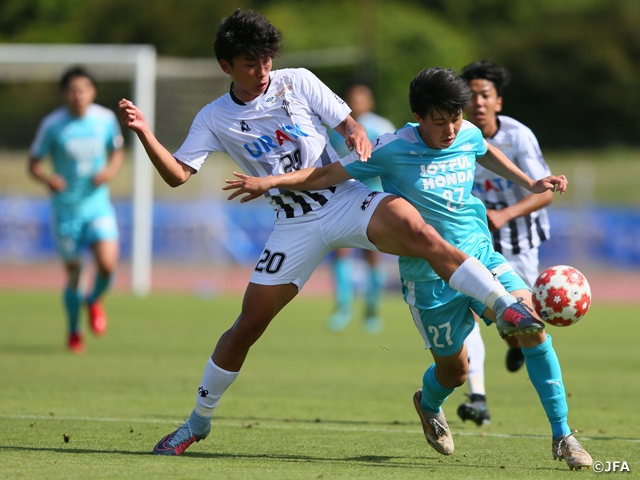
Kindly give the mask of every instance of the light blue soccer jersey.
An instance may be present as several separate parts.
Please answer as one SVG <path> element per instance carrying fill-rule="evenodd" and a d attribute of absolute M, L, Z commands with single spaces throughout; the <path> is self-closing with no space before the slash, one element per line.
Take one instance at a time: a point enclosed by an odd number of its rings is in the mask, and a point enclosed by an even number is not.
<path fill-rule="evenodd" d="M 482 202 L 471 194 L 477 157 L 486 154 L 487 146 L 480 130 L 467 121 L 463 121 L 462 126 L 452 146 L 443 150 L 432 149 L 423 142 L 417 130 L 418 124 L 409 123 L 395 133 L 383 135 L 374 142 L 371 158 L 366 162 L 360 162 L 356 153 L 341 159 L 341 163 L 351 176 L 359 180 L 380 176 L 384 191 L 406 199 L 419 211 L 426 222 L 435 228 L 444 239 L 470 256 L 490 243 L 490 235 L 486 222 L 486 210 Z M 436 280 L 438 276 L 425 260 L 412 257 L 399 257 L 400 275 L 405 280 L 416 282 Z"/>
<path fill-rule="evenodd" d="M 30 150 L 32 156 L 39 159 L 51 154 L 55 172 L 63 177 L 68 185 L 65 191 L 53 193 L 53 207 L 57 212 L 71 209 L 83 209 L 102 208 L 105 203 L 109 203 L 109 188 L 106 183 L 96 187 L 93 183 L 93 177 L 105 167 L 109 153 L 122 147 L 123 139 L 117 118 L 111 110 L 96 104 L 91 104 L 84 117 L 74 117 L 66 107 L 58 108 L 42 120 Z"/>
<path fill-rule="evenodd" d="M 393 132 L 396 130 L 393 124 L 385 118 L 372 112 L 366 112 L 358 117 L 357 121 L 363 125 L 367 132 L 367 138 L 374 143 L 376 138 L 384 134 Z M 332 129 L 327 129 L 329 136 L 330 142 L 340 157 L 348 156 L 351 152 L 347 147 L 345 143 L 345 139 L 339 133 Z M 366 186 L 375 191 L 382 191 L 382 186 L 379 177 L 375 177 L 362 181 Z"/>

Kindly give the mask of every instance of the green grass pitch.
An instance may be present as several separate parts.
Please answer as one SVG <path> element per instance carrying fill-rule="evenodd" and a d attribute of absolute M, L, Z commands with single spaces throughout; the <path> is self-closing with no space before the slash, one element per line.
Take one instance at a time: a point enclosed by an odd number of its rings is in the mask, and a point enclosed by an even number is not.
<path fill-rule="evenodd" d="M 377 336 L 367 336 L 356 321 L 341 335 L 325 331 L 324 320 L 331 308 L 331 299 L 306 297 L 294 300 L 275 320 L 251 352 L 239 378 L 222 399 L 209 438 L 192 446 L 181 458 L 156 457 L 150 454 L 154 444 L 190 414 L 205 363 L 221 333 L 233 323 L 240 305 L 240 297 L 198 298 L 186 295 L 155 294 L 143 300 L 124 293 L 112 293 L 106 304 L 111 323 L 105 338 L 87 338 L 87 353 L 81 357 L 66 352 L 60 294 L 2 291 L 0 301 L 0 478 L 145 478 L 298 479 L 379 478 L 490 479 L 591 477 L 593 471 L 570 472 L 565 464 L 552 461 L 550 428 L 525 370 L 509 374 L 504 367 L 505 344 L 491 327 L 482 330 L 487 348 L 486 374 L 488 401 L 494 423 L 480 428 L 460 421 L 455 413 L 468 387 L 462 386 L 443 406 L 457 447 L 451 457 L 442 457 L 427 445 L 411 401 L 413 392 L 420 387 L 423 371 L 432 362 L 398 293 L 388 296 L 384 304 L 385 331 Z M 570 425 L 596 461 L 626 461 L 631 471 L 627 479 L 640 474 L 640 390 L 639 307 L 595 303 L 587 316 L 576 325 L 565 329 L 549 327 L 562 365 L 570 410 Z"/>

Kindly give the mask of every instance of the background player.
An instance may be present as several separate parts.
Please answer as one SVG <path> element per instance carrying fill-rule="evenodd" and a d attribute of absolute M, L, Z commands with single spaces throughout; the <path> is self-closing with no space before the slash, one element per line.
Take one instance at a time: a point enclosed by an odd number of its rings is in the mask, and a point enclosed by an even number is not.
<path fill-rule="evenodd" d="M 117 173 L 123 161 L 123 139 L 117 118 L 112 111 L 94 103 L 97 94 L 94 78 L 82 67 L 75 67 L 68 70 L 61 79 L 61 87 L 66 105 L 52 112 L 42 120 L 30 150 L 29 172 L 34 178 L 47 186 L 51 192 L 57 247 L 65 266 L 67 281 L 64 291 L 64 303 L 68 321 L 68 346 L 71 351 L 81 354 L 84 350 L 83 337 L 79 321 L 81 304 L 85 303 L 88 308 L 91 329 L 97 335 L 103 335 L 107 327 L 107 319 L 100 302 L 110 285 L 119 254 L 118 233 L 115 214 L 110 198 L 108 183 Z M 96 273 L 92 288 L 86 297 L 80 288 L 81 256 L 83 249 L 87 244 L 91 248 L 96 266 Z M 42 167 L 42 159 L 48 155 L 52 158 L 53 169 L 51 173 Z"/>
<path fill-rule="evenodd" d="M 538 246 L 549 237 L 549 219 L 545 207 L 551 203 L 553 196 L 552 192 L 536 195 L 511 182 L 506 182 L 499 176 L 479 165 L 476 170 L 473 194 L 482 200 L 487 209 L 487 218 L 495 250 L 503 254 L 509 263 L 530 288 L 534 285 L 539 272 Z M 510 81 L 510 74 L 506 68 L 489 60 L 479 60 L 462 68 L 460 75 L 470 86 L 472 93 L 471 101 L 465 111 L 466 118 L 480 129 L 486 141 L 501 150 L 511 161 L 532 178 L 540 178 L 551 173 L 543 157 L 537 139 L 530 129 L 513 118 L 498 114 L 503 108 L 502 90 Z M 473 420 L 478 426 L 491 419 L 486 403 L 484 376 L 485 349 L 478 323 L 465 341 L 469 357 L 469 373 L 467 381 L 470 389 L 470 400 L 459 406 L 458 415 L 464 420 Z M 515 372 L 525 363 L 518 339 L 511 337 L 506 339 L 509 346 L 505 364 L 509 371 Z"/>
<path fill-rule="evenodd" d="M 336 249 L 335 254 L 335 259 L 333 263 L 333 273 L 335 284 L 335 295 L 336 303 L 335 312 L 328 318 L 327 323 L 328 328 L 333 331 L 341 331 L 351 322 L 353 314 L 354 290 L 354 263 L 349 249 Z M 380 315 L 380 305 L 383 299 L 386 285 L 386 269 L 379 252 L 372 250 L 361 250 L 368 266 L 365 290 L 365 317 L 363 327 L 367 333 L 373 334 L 378 333 L 383 329 L 383 321 Z M 384 134 L 395 131 L 395 127 L 390 121 L 374 112 L 375 106 L 373 94 L 369 86 L 361 82 L 355 82 L 348 87 L 345 94 L 345 101 L 351 109 L 351 116 L 366 128 L 368 139 L 372 140 Z M 330 142 L 340 157 L 345 157 L 351 152 L 343 139 L 334 129 L 328 130 Z M 373 191 L 383 191 L 379 178 L 371 178 L 363 183 Z"/>
<path fill-rule="evenodd" d="M 359 182 L 344 182 L 319 189 L 294 191 L 274 189 L 265 194 L 276 211 L 275 226 L 257 263 L 245 293 L 241 313 L 233 325 L 220 338 L 206 366 L 196 397 L 196 405 L 189 418 L 182 426 L 159 441 L 153 451 L 160 455 L 181 455 L 192 443 L 208 436 L 214 411 L 226 389 L 235 381 L 250 349 L 280 310 L 296 296 L 318 264 L 331 250 L 342 247 L 376 249 L 392 254 L 419 257 L 430 261 L 435 271 L 455 289 L 469 294 L 497 312 L 503 329 L 512 332 L 543 329 L 543 325 L 520 303 L 502 287 L 482 264 L 444 241 L 408 202 L 392 195 L 371 191 Z M 272 61 L 281 48 L 281 33 L 261 15 L 238 9 L 222 21 L 217 31 L 214 46 L 220 67 L 232 80 L 229 92 L 203 108 L 195 118 L 185 142 L 173 156 L 161 145 L 150 130 L 142 112 L 128 100 L 122 99 L 119 104 L 121 122 L 136 133 L 155 167 L 166 183 L 175 187 L 185 183 L 202 165 L 212 151 L 225 151 L 243 170 L 262 176 L 285 173 L 312 166 L 334 163 L 340 158 L 329 144 L 324 124 L 340 132 L 362 161 L 370 156 L 371 144 L 363 127 L 352 118 L 345 103 L 306 69 L 287 69 L 272 71 Z"/>
<path fill-rule="evenodd" d="M 351 155 L 330 166 L 263 178 L 254 178 L 237 174 L 241 181 L 229 181 L 227 189 L 238 188 L 230 198 L 249 192 L 242 200 L 252 199 L 271 188 L 315 189 L 351 178 L 364 179 L 379 175 L 384 190 L 406 198 L 418 209 L 427 223 L 435 227 L 444 238 L 470 255 L 481 260 L 513 295 L 523 299 L 531 310 L 531 291 L 500 253 L 493 251 L 484 204 L 471 194 L 476 161 L 492 171 L 532 192 L 565 191 L 566 178 L 549 176 L 534 182 L 496 148 L 485 141 L 480 130 L 462 119 L 462 110 L 470 101 L 471 91 L 465 82 L 451 69 L 432 68 L 421 72 L 411 83 L 409 99 L 417 124 L 410 124 L 394 133 L 377 139 L 370 160 L 363 162 L 355 155 Z M 430 265 L 422 259 L 401 256 L 399 260 L 404 296 L 416 325 L 435 361 L 425 372 L 422 387 L 414 396 L 414 404 L 421 420 L 428 443 L 441 454 L 448 455 L 454 451 L 453 440 L 441 407 L 451 393 L 465 382 L 468 366 L 464 339 L 475 326 L 474 313 L 492 319 L 495 315 L 475 300 L 454 290 L 435 274 Z M 571 469 L 592 466 L 592 459 L 573 436 L 567 422 L 568 409 L 560 366 L 549 335 L 542 331 L 516 332 L 524 350 L 528 373 L 551 425 L 553 458 L 564 458 Z"/>

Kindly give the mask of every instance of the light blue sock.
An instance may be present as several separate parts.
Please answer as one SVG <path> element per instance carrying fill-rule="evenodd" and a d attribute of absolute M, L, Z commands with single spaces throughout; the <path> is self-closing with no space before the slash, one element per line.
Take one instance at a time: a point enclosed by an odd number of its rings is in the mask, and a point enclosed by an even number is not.
<path fill-rule="evenodd" d="M 194 409 L 191 414 L 188 420 L 193 432 L 197 434 L 202 434 L 208 431 L 210 427 L 211 422 L 211 418 L 202 417 L 197 414 Z"/>
<path fill-rule="evenodd" d="M 64 303 L 67 316 L 69 331 L 70 333 L 79 332 L 79 322 L 80 306 L 82 302 L 82 294 L 80 290 L 71 288 L 72 287 L 67 286 L 64 291 Z"/>
<path fill-rule="evenodd" d="M 567 423 L 568 408 L 565 389 L 562 380 L 561 368 L 556 354 L 553 348 L 551 335 L 547 334 L 546 341 L 532 348 L 522 348 L 528 373 L 532 383 L 537 392 L 552 428 L 553 439 L 572 432 Z"/>
<path fill-rule="evenodd" d="M 423 381 L 421 407 L 425 410 L 433 414 L 438 413 L 442 404 L 445 402 L 449 395 L 456 390 L 443 387 L 438 381 L 435 375 L 435 362 L 426 371 L 423 377 Z"/>
<path fill-rule="evenodd" d="M 378 316 L 379 308 L 381 302 L 383 298 L 384 292 L 386 285 L 386 269 L 380 265 L 376 265 L 370 268 L 368 285 L 365 302 L 366 302 L 366 317 L 374 317 Z"/>
<path fill-rule="evenodd" d="M 352 305 L 354 300 L 354 288 L 352 278 L 352 261 L 348 258 L 337 258 L 334 263 L 334 277 L 336 293 L 337 310 L 341 312 L 350 313 L 352 309 Z"/>
<path fill-rule="evenodd" d="M 92 304 L 109 288 L 112 280 L 113 275 L 112 274 L 105 276 L 100 273 L 97 273 L 95 279 L 94 287 L 91 293 L 88 298 L 88 303 Z"/>

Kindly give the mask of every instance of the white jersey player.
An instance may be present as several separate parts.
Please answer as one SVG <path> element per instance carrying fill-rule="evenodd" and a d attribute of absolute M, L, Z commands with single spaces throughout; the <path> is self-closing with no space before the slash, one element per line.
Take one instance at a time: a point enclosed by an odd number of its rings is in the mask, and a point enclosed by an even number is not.
<path fill-rule="evenodd" d="M 494 221 L 492 232 L 494 249 L 503 254 L 523 279 L 532 287 L 539 273 L 538 246 L 550 237 L 548 211 L 543 207 L 512 218 L 497 229 Z M 491 137 L 486 137 L 487 142 L 497 147 L 515 164 L 531 178 L 540 178 L 552 174 L 543 157 L 536 137 L 530 129 L 518 121 L 508 116 L 497 115 L 498 131 Z M 498 177 L 480 165 L 476 170 L 473 193 L 482 200 L 488 210 L 503 210 L 527 199 L 531 194 L 520 186 Z"/>
<path fill-rule="evenodd" d="M 377 249 L 391 254 L 411 256 L 426 259 L 438 274 L 454 288 L 478 300 L 497 312 L 508 334 L 518 334 L 521 325 L 541 330 L 544 326 L 496 281 L 482 264 L 444 241 L 408 202 L 393 195 L 372 191 L 358 182 L 344 182 L 337 185 L 314 191 L 269 190 L 268 196 L 276 212 L 275 227 L 257 263 L 246 291 L 240 315 L 219 340 L 204 372 L 191 416 L 179 429 L 163 438 L 154 448 L 154 453 L 162 455 L 180 455 L 194 442 L 203 439 L 209 434 L 213 413 L 224 392 L 237 377 L 251 346 L 257 341 L 279 311 L 296 296 L 320 261 L 330 250 L 342 247 Z M 214 46 L 219 65 L 232 79 L 230 91 L 198 114 L 182 147 L 173 155 L 162 146 L 151 132 L 141 111 L 125 98 L 119 104 L 121 122 L 137 134 L 152 162 L 164 180 L 171 186 L 181 185 L 196 173 L 209 154 L 218 150 L 228 153 L 245 172 L 261 176 L 287 172 L 337 161 L 338 157 L 329 144 L 323 123 L 337 130 L 362 161 L 370 157 L 371 145 L 364 128 L 350 116 L 348 106 L 310 72 L 302 69 L 271 71 L 273 58 L 279 53 L 281 36 L 278 30 L 261 15 L 238 9 L 219 25 Z"/>
<path fill-rule="evenodd" d="M 544 207 L 552 201 L 552 192 L 535 195 L 479 166 L 476 170 L 473 193 L 484 202 L 487 209 L 487 219 L 492 234 L 494 249 L 504 255 L 512 267 L 531 288 L 539 274 L 538 248 L 541 243 L 549 238 L 549 218 Z M 533 178 L 549 175 L 550 171 L 542 155 L 537 139 L 529 128 L 511 117 L 498 115 L 502 108 L 501 90 L 510 81 L 510 74 L 505 68 L 488 60 L 481 60 L 466 66 L 460 75 L 469 85 L 473 93 L 472 99 L 465 113 L 468 120 L 481 129 L 485 139 L 500 150 L 525 173 Z M 459 406 L 458 413 L 463 420 L 471 420 L 479 425 L 490 422 L 490 415 L 486 405 L 486 395 L 484 381 L 484 366 L 485 350 L 478 323 L 466 340 L 470 366 L 468 380 L 470 391 L 470 401 Z M 525 361 L 520 345 L 515 338 L 507 338 L 509 347 L 506 359 L 507 369 L 512 372 L 519 370 Z"/>

